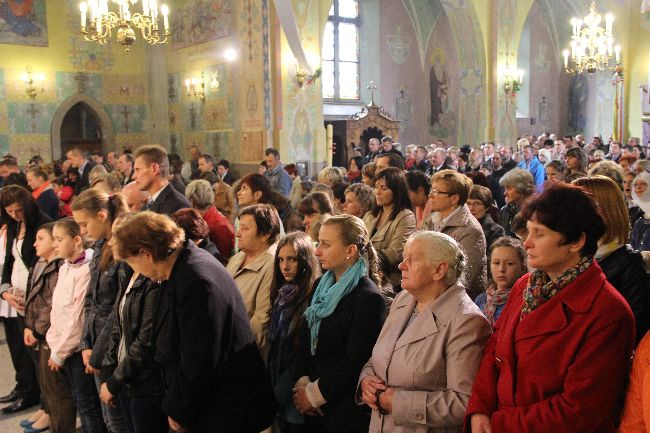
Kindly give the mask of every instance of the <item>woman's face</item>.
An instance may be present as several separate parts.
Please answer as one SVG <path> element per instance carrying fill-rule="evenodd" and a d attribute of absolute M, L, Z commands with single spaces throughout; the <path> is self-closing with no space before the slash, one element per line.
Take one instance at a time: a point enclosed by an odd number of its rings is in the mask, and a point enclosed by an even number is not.
<path fill-rule="evenodd" d="M 468 199 L 467 202 L 470 212 L 477 220 L 481 220 L 485 216 L 486 210 L 485 206 L 482 201 L 474 199 Z"/>
<path fill-rule="evenodd" d="M 523 196 L 517 188 L 513 186 L 506 186 L 505 191 L 505 199 L 506 203 L 516 202 L 520 201 L 523 197 Z"/>
<path fill-rule="evenodd" d="M 424 252 L 422 241 L 414 240 L 406 243 L 403 254 L 403 260 L 398 266 L 402 273 L 401 288 L 413 293 L 418 293 L 433 283 L 433 272 L 432 265 Z"/>
<path fill-rule="evenodd" d="M 82 236 L 86 237 L 92 240 L 98 240 L 106 238 L 107 232 L 106 214 L 105 212 L 101 212 L 93 216 L 91 213 L 84 210 L 80 210 L 78 211 L 73 211 L 73 217 L 75 221 L 80 227 Z"/>
<path fill-rule="evenodd" d="M 432 182 L 432 187 L 429 196 L 429 201 L 432 211 L 437 211 L 439 212 L 448 210 L 452 208 L 453 204 L 452 195 L 446 182 L 438 180 Z"/>
<path fill-rule="evenodd" d="M 27 183 L 32 190 L 34 190 L 40 187 L 44 182 L 44 180 L 40 177 L 35 176 L 32 172 L 28 171 L 26 174 Z"/>
<path fill-rule="evenodd" d="M 632 199 L 632 195 L 631 195 L 634 176 L 635 175 L 625 175 L 623 182 L 624 191 L 623 189 L 624 194 L 627 199 Z"/>
<path fill-rule="evenodd" d="M 253 253 L 259 250 L 265 245 L 269 235 L 263 236 L 258 236 L 257 227 L 254 216 L 248 215 L 243 215 L 240 219 L 237 235 L 239 248 L 246 253 Z"/>
<path fill-rule="evenodd" d="M 9 216 L 13 219 L 18 222 L 22 222 L 24 219 L 24 214 L 23 207 L 18 203 L 13 203 L 8 206 L 5 207 L 5 210 Z"/>
<path fill-rule="evenodd" d="M 358 171 L 359 169 L 357 165 L 355 160 L 353 158 L 351 161 L 350 159 L 349 170 L 350 171 Z"/>
<path fill-rule="evenodd" d="M 303 217 L 303 223 L 305 226 L 305 232 L 308 233 L 311 226 L 320 216 L 322 214 L 315 212 L 317 213 L 309 214 L 305 214 Z"/>
<path fill-rule="evenodd" d="M 579 251 L 572 251 L 572 245 L 563 245 L 564 238 L 562 234 L 540 223 L 530 219 L 527 223 L 528 235 L 523 244 L 527 253 L 527 259 L 528 265 L 532 268 L 540 270 L 552 276 L 558 276 L 575 264 L 575 260 L 579 257 Z"/>
<path fill-rule="evenodd" d="M 568 169 L 570 170 L 574 170 L 579 168 L 579 159 L 576 157 L 572 155 L 567 155 L 565 158 L 565 162 Z"/>
<path fill-rule="evenodd" d="M 648 185 L 646 181 L 639 178 L 640 179 L 635 179 L 633 183 L 633 189 L 637 196 L 641 197 L 646 191 L 648 187 Z"/>
<path fill-rule="evenodd" d="M 298 265 L 297 254 L 293 246 L 289 244 L 285 244 L 279 251 L 278 254 L 278 262 L 279 268 L 284 278 L 288 282 L 292 282 L 295 278 L 298 271 Z"/>
<path fill-rule="evenodd" d="M 54 250 L 54 239 L 48 230 L 42 229 L 37 232 L 36 236 L 36 240 L 34 246 L 37 255 L 41 258 L 48 258 L 53 254 Z"/>
<path fill-rule="evenodd" d="M 389 206 L 393 204 L 393 193 L 386 183 L 386 178 L 382 178 L 377 180 L 375 184 L 375 193 L 377 206 L 382 207 Z"/>
<path fill-rule="evenodd" d="M 251 205 L 257 204 L 257 199 L 256 201 L 255 195 L 252 190 L 247 184 L 243 183 L 240 187 L 239 191 L 237 193 L 237 199 L 240 207 L 243 207 Z"/>
<path fill-rule="evenodd" d="M 315 254 L 321 264 L 323 269 L 335 272 L 346 269 L 351 263 L 346 257 L 350 257 L 349 246 L 343 243 L 341 233 L 339 227 L 333 224 L 326 224 L 321 226 L 318 237 L 319 244 L 315 251 Z"/>
<path fill-rule="evenodd" d="M 512 247 L 496 247 L 492 252 L 490 267 L 492 278 L 497 288 L 503 290 L 511 288 L 520 276 L 521 277 L 525 272 L 525 269 L 516 252 Z"/>
<path fill-rule="evenodd" d="M 627 172 L 631 171 L 631 169 L 629 161 L 626 159 L 621 159 L 623 160 L 619 161 L 619 164 L 624 171 Z"/>
<path fill-rule="evenodd" d="M 547 179 L 553 181 L 563 181 L 564 177 L 561 172 L 556 169 L 556 168 L 552 166 L 548 166 L 547 165 L 546 170 Z"/>
<path fill-rule="evenodd" d="M 356 194 L 353 192 L 347 192 L 345 195 L 345 201 L 343 205 L 343 212 L 347 214 L 356 216 L 361 218 L 363 215 L 363 209 L 357 198 Z"/>
<path fill-rule="evenodd" d="M 53 229 L 53 239 L 54 237 L 53 246 L 58 257 L 70 260 L 74 259 L 79 250 L 79 247 L 81 243 L 81 237 L 72 237 L 62 227 L 55 225 Z"/>

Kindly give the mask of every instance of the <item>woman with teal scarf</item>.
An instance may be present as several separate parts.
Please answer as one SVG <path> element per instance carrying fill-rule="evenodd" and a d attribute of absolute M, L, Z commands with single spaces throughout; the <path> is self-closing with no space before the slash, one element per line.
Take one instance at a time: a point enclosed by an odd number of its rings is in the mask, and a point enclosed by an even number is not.
<path fill-rule="evenodd" d="M 294 377 L 296 381 L 293 398 L 295 406 L 305 417 L 305 433 L 356 433 L 369 430 L 370 413 L 367 407 L 356 405 L 354 398 L 358 377 L 362 368 L 369 357 L 382 325 L 385 311 L 385 300 L 378 288 L 376 253 L 371 243 L 364 222 L 357 217 L 349 215 L 336 215 L 324 221 L 319 232 L 319 244 L 315 253 L 325 273 L 317 283 L 311 303 L 305 312 L 299 336 L 298 350 Z"/>

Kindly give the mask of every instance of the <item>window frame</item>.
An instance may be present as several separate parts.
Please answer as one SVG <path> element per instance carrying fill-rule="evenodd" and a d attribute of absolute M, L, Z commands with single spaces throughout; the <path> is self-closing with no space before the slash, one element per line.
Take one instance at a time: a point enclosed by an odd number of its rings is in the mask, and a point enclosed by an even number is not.
<path fill-rule="evenodd" d="M 330 98 L 323 95 L 323 100 L 327 102 L 357 104 L 361 99 L 361 85 L 360 87 L 361 71 L 359 46 L 360 28 L 360 6 L 360 0 L 355 0 L 357 7 L 357 18 L 341 17 L 339 14 L 339 0 L 333 0 L 332 5 L 334 15 L 328 15 L 328 23 L 332 23 L 333 29 L 333 40 L 334 44 L 333 51 L 333 75 L 334 97 Z M 357 61 L 340 61 L 339 32 L 339 24 L 351 24 L 355 25 L 357 33 L 356 47 L 357 53 Z M 356 63 L 357 67 L 357 97 L 353 99 L 342 99 L 340 95 L 340 62 L 347 63 Z M 321 62 L 330 61 L 321 58 Z"/>

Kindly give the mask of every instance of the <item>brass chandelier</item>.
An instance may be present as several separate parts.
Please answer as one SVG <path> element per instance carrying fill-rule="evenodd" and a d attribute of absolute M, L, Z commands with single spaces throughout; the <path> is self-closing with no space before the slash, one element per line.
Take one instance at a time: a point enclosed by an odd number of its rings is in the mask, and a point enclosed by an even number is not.
<path fill-rule="evenodd" d="M 612 31 L 613 15 L 609 13 L 605 15 L 604 28 L 600 25 L 604 22 L 602 15 L 596 11 L 596 3 L 592 2 L 589 14 L 582 19 L 576 18 L 571 19 L 573 30 L 570 46 L 571 50 L 565 49 L 563 53 L 564 61 L 564 68 L 566 72 L 579 74 L 585 71 L 591 74 L 598 70 L 615 69 L 620 60 L 620 45 L 614 46 L 614 40 Z M 610 59 L 615 55 L 616 64 L 610 67 Z"/>
<path fill-rule="evenodd" d="M 134 28 L 139 29 L 143 40 L 152 45 L 166 43 L 171 35 L 169 23 L 169 8 L 165 5 L 160 6 L 159 14 L 157 0 L 142 0 L 142 13 L 131 11 L 139 0 L 89 0 L 80 3 L 81 21 L 81 33 L 85 40 L 97 42 L 104 45 L 111 39 L 113 29 L 116 29 L 116 40 L 128 51 L 137 38 Z M 109 2 L 117 5 L 118 11 L 109 11 Z"/>

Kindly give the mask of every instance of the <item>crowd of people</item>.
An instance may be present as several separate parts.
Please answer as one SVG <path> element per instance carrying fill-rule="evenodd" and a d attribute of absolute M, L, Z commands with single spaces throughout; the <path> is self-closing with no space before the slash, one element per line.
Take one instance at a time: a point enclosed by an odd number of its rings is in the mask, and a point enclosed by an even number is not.
<path fill-rule="evenodd" d="M 277 149 L 267 148 L 257 173 L 238 174 L 227 160 L 217 160 L 192 145 L 187 161 L 155 144 L 105 155 L 70 148 L 64 160 L 48 164 L 35 155 L 24 168 L 9 154 L 0 159 L 0 266 L 0 311 L 15 373 L 16 388 L 0 399 L 5 415 L 40 405 L 35 413 L 20 423 L 27 433 L 74 433 L 78 420 L 84 433 L 246 432 L 314 433 L 409 432 L 650 432 L 650 398 L 648 391 L 650 341 L 650 163 L 639 140 L 584 143 L 583 136 L 523 136 L 513 146 L 487 142 L 475 147 L 453 147 L 440 140 L 429 146 L 401 146 L 390 137 L 371 138 L 366 148 L 355 148 L 347 167 L 326 167 L 309 179 L 293 164 L 282 165 Z"/>

